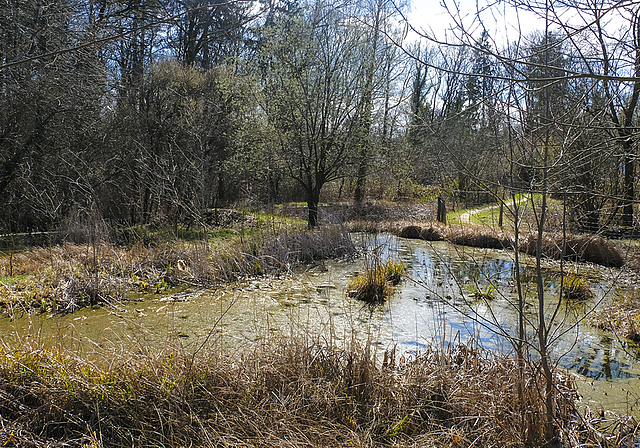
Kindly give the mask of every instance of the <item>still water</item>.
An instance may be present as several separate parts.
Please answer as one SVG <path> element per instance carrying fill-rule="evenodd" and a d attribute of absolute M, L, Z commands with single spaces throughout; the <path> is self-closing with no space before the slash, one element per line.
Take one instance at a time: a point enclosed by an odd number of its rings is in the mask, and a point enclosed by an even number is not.
<path fill-rule="evenodd" d="M 260 278 L 217 289 L 185 289 L 165 295 L 147 294 L 115 306 L 83 309 L 65 316 L 34 315 L 0 320 L 0 332 L 5 343 L 18 345 L 30 338 L 37 338 L 45 344 L 62 344 L 88 356 L 117 348 L 171 347 L 192 352 L 206 346 L 227 352 L 240 351 L 264 340 L 303 336 L 325 344 L 371 344 L 379 355 L 392 348 L 408 357 L 434 344 L 455 343 L 473 338 L 482 348 L 509 352 L 511 336 L 517 333 L 517 295 L 514 281 L 515 267 L 511 252 L 465 248 L 442 242 L 397 239 L 391 236 L 356 237 L 369 255 L 350 261 L 331 261 L 278 277 Z M 546 310 L 547 318 L 555 312 L 553 357 L 560 366 L 575 374 L 583 405 L 598 409 L 603 407 L 614 412 L 640 416 L 640 350 L 635 346 L 590 326 L 588 311 L 605 303 L 617 294 L 624 294 L 627 287 L 616 270 L 583 265 L 572 265 L 567 268 L 572 274 L 587 278 L 595 295 L 594 299 L 582 304 L 561 302 L 556 310 L 559 283 L 555 265 L 548 268 L 545 280 L 545 294 L 550 304 Z M 384 304 L 372 308 L 346 295 L 347 282 L 373 260 L 392 258 L 404 263 L 407 277 Z M 525 311 L 531 327 L 537 323 L 536 291 L 530 259 L 524 257 L 520 268 L 527 303 Z M 495 288 L 492 300 L 475 300 L 472 292 L 489 291 L 488 284 Z"/>

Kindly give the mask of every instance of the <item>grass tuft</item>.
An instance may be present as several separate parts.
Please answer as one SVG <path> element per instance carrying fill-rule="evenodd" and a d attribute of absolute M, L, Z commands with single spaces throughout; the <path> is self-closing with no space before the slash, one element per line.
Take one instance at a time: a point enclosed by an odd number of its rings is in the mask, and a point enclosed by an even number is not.
<path fill-rule="evenodd" d="M 347 294 L 360 300 L 373 304 L 385 301 L 393 292 L 392 287 L 400 283 L 405 270 L 404 266 L 400 263 L 390 260 L 383 263 L 376 262 L 372 267 L 367 267 L 364 272 L 349 280 L 347 288 Z"/>
<path fill-rule="evenodd" d="M 624 259 L 620 253 L 612 243 L 598 236 L 586 235 L 567 235 L 566 239 L 560 234 L 544 234 L 542 241 L 542 255 L 549 258 L 556 259 L 562 258 L 564 251 L 564 257 L 575 261 L 590 262 L 610 267 L 621 267 L 624 263 Z M 521 240 L 520 251 L 535 256 L 537 252 L 536 246 L 537 242 L 537 234 L 531 233 Z"/>
<path fill-rule="evenodd" d="M 490 283 L 483 288 L 476 284 L 469 287 L 471 297 L 477 300 L 494 300 L 496 297 L 496 289 L 494 284 Z"/>
<path fill-rule="evenodd" d="M 588 280 L 582 277 L 572 276 L 566 276 L 564 282 L 562 295 L 566 300 L 575 301 L 585 301 L 594 297 L 594 295 L 589 286 Z"/>
<path fill-rule="evenodd" d="M 506 249 L 514 247 L 512 237 L 502 232 L 489 228 L 474 226 L 450 226 L 447 231 L 445 236 L 445 240 L 455 244 L 472 247 L 499 249 Z"/>

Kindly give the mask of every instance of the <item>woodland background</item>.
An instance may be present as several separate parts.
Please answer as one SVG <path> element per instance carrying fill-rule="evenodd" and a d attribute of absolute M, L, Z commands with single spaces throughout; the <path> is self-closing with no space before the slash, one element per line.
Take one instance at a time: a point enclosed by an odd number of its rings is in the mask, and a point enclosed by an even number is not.
<path fill-rule="evenodd" d="M 55 230 L 82 220 L 99 221 L 111 226 L 168 225 L 199 226 L 211 208 L 270 205 L 301 201 L 307 203 L 309 224 L 315 226 L 319 201 L 415 200 L 433 202 L 438 196 L 462 205 L 498 201 L 521 192 L 548 192 L 565 203 L 570 227 L 587 232 L 631 233 L 635 225 L 638 101 L 640 94 L 640 30 L 637 1 L 571 0 L 551 4 L 526 1 L 509 5 L 546 19 L 545 29 L 497 41 L 478 18 L 471 29 L 459 24 L 444 42 L 406 21 L 411 5 L 385 0 L 283 0 L 208 2 L 197 0 L 0 0 L 0 233 Z M 450 8 L 454 20 L 460 13 Z"/>

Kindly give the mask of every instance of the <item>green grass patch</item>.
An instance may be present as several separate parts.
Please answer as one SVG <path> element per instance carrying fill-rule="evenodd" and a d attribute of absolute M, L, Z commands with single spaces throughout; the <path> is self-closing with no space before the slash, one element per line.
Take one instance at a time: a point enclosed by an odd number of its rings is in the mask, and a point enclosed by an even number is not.
<path fill-rule="evenodd" d="M 490 283 L 483 288 L 480 287 L 480 285 L 476 284 L 469 287 L 470 294 L 473 299 L 478 300 L 492 300 L 496 298 L 496 289 L 494 284 Z"/>
<path fill-rule="evenodd" d="M 493 227 L 498 227 L 499 223 L 500 207 L 500 202 L 494 202 L 485 204 L 472 208 L 464 209 L 453 212 L 447 213 L 447 223 L 462 225 L 460 215 L 468 212 L 472 212 L 469 217 L 469 224 L 479 225 Z M 522 220 L 523 230 L 528 231 L 533 230 L 533 224 L 535 221 L 532 210 L 530 195 L 526 194 L 517 194 L 515 198 L 526 219 Z M 514 223 L 511 211 L 513 207 L 513 198 L 505 198 L 504 203 L 503 211 L 502 230 L 514 231 Z M 562 213 L 563 207 L 562 201 L 552 199 L 547 196 L 548 215 Z M 533 196 L 533 203 L 538 210 L 541 206 L 542 194 L 537 194 Z"/>
<path fill-rule="evenodd" d="M 276 208 L 297 207 L 307 207 L 308 205 L 306 201 L 301 201 L 303 202 L 291 202 L 284 204 L 279 204 L 275 205 Z M 329 204 L 324 202 L 319 202 L 317 206 L 326 206 Z"/>
<path fill-rule="evenodd" d="M 5 285 L 10 285 L 25 281 L 30 277 L 30 275 L 22 274 L 24 275 L 8 276 L 7 276 L 0 278 L 0 283 L 4 284 Z"/>
<path fill-rule="evenodd" d="M 472 209 L 463 209 L 456 211 L 448 212 L 446 217 L 447 223 L 448 224 L 461 224 L 460 217 L 460 215 Z"/>

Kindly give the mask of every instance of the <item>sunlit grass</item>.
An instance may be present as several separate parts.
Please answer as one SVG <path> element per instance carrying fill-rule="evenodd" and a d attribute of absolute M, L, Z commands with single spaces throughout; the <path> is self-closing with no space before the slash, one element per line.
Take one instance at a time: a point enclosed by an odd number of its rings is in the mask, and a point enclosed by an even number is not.
<path fill-rule="evenodd" d="M 431 447 L 440 446 L 544 446 L 545 408 L 540 371 L 528 365 L 523 373 L 527 390 L 522 403 L 517 396 L 518 369 L 514 359 L 500 354 L 489 354 L 477 348 L 477 344 L 426 346 L 421 353 L 409 357 L 397 356 L 393 350 L 384 353 L 384 360 L 377 359 L 370 347 L 353 344 L 343 348 L 303 339 L 268 341 L 247 348 L 239 355 L 225 355 L 211 348 L 188 353 L 170 344 L 159 351 L 145 345 L 130 352 L 124 349 L 88 359 L 60 346 L 46 346 L 35 340 L 23 340 L 19 347 L 0 346 L 0 404 L 3 410 L 3 427 L 0 433 L 2 446 L 162 446 L 295 447 L 356 446 Z M 560 371 L 555 373 L 554 426 L 566 437 L 592 447 L 601 435 L 591 425 L 576 425 L 575 393 L 570 379 Z M 618 430 L 619 446 L 626 446 L 635 427 L 623 424 Z M 523 420 L 521 409 L 527 409 L 527 418 Z"/>
<path fill-rule="evenodd" d="M 17 283 L 26 281 L 30 276 L 25 274 L 20 275 L 12 276 L 7 276 L 0 278 L 0 283 L 1 283 L 5 285 L 11 285 Z"/>
<path fill-rule="evenodd" d="M 589 285 L 589 281 L 583 277 L 572 275 L 564 277 L 563 292 L 563 298 L 572 301 L 585 301 L 593 297 L 594 294 Z"/>
<path fill-rule="evenodd" d="M 469 217 L 469 224 L 491 227 L 499 227 L 500 221 L 500 203 L 496 202 L 484 204 L 473 208 L 459 210 L 447 214 L 447 223 L 461 225 L 460 215 L 468 212 L 472 212 Z M 521 216 L 520 225 L 520 233 L 531 232 L 536 230 L 535 217 L 532 207 L 532 200 L 529 194 L 516 194 L 515 199 L 518 204 L 519 212 Z M 563 221 L 561 218 L 564 210 L 564 205 L 561 200 L 553 199 L 547 196 L 547 208 L 548 222 L 556 226 Z M 512 232 L 515 230 L 515 222 L 513 212 L 513 198 L 505 198 L 503 207 L 502 226 L 502 230 Z M 539 211 L 542 203 L 542 194 L 535 194 L 533 197 L 533 206 Z"/>
<path fill-rule="evenodd" d="M 400 283 L 405 270 L 402 264 L 392 260 L 388 260 L 383 263 L 376 262 L 373 266 L 365 268 L 363 272 L 349 280 L 347 288 L 348 295 L 363 301 L 371 303 L 377 303 L 382 302 L 388 298 L 392 293 L 392 287 Z"/>

